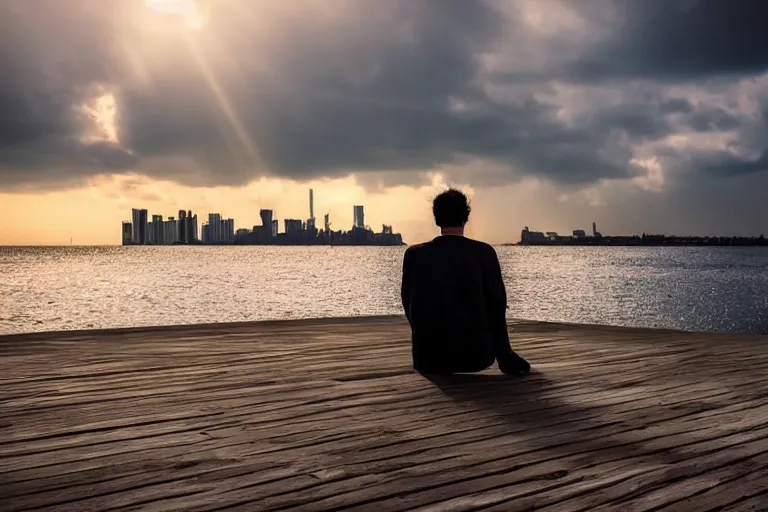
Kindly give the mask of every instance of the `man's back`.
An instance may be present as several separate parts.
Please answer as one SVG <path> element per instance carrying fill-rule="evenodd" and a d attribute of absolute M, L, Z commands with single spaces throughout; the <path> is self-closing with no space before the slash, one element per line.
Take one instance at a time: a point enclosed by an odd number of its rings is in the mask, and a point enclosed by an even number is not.
<path fill-rule="evenodd" d="M 412 328 L 414 364 L 418 370 L 478 371 L 491 365 L 499 350 L 510 351 L 505 321 L 506 295 L 497 257 L 493 248 L 487 244 L 463 237 L 450 235 L 439 237 L 430 242 L 408 248 L 404 261 L 402 294 L 403 306 Z"/>

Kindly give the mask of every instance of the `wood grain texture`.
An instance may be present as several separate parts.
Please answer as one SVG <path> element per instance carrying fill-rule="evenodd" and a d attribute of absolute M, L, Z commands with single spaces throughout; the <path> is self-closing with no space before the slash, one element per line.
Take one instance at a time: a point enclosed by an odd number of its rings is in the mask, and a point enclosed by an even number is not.
<path fill-rule="evenodd" d="M 401 317 L 365 318 L 31 334 L 0 337 L 0 511 L 45 510 L 67 511 L 354 510 L 398 511 L 547 510 L 559 511 L 768 510 L 768 352 L 765 337 L 522 322 L 510 323 L 513 347 L 532 362 L 535 370 L 529 377 L 509 378 L 492 369 L 480 374 L 427 379 L 411 370 L 409 330 Z"/>

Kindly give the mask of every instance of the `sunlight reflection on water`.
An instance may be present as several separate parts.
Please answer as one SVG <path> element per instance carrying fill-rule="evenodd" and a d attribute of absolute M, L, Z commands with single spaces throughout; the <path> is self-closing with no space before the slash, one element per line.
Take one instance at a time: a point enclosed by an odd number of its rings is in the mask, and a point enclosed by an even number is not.
<path fill-rule="evenodd" d="M 0 333 L 73 329 L 359 315 L 400 314 L 399 291 L 403 248 L 343 247 L 67 247 L 22 248 L 2 247 L 0 253 Z M 497 247 L 509 293 L 509 317 L 542 320 L 674 328 L 703 331 L 768 332 L 768 248 L 721 248 Z"/>

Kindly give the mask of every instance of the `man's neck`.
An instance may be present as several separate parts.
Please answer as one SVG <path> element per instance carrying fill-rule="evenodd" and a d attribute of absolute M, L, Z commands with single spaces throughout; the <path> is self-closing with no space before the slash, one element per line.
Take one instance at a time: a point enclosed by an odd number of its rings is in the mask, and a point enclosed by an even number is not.
<path fill-rule="evenodd" d="M 448 235 L 457 236 L 464 236 L 464 227 L 448 227 L 444 228 L 441 228 L 441 235 L 444 236 Z"/>

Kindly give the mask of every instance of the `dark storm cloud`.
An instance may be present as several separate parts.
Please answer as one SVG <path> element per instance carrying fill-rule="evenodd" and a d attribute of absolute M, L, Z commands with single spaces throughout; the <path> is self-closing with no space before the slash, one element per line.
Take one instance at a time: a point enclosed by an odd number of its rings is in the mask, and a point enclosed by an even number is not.
<path fill-rule="evenodd" d="M 181 73 L 159 85 L 151 96 L 138 90 L 125 93 L 124 106 L 128 119 L 127 143 L 142 156 L 180 152 L 194 157 L 204 168 L 220 170 L 200 179 L 238 184 L 253 178 L 253 167 L 262 166 L 268 173 L 299 178 L 342 175 L 363 169 L 428 169 L 452 160 L 454 146 L 478 131 L 484 133 L 497 128 L 499 120 L 491 118 L 464 119 L 449 110 L 451 96 L 480 95 L 474 80 L 477 73 L 476 53 L 488 47 L 503 26 L 500 19 L 485 4 L 459 1 L 421 1 L 417 2 L 373 3 L 343 2 L 343 8 L 352 13 L 319 26 L 303 19 L 295 26 L 276 30 L 268 42 L 258 38 L 250 40 L 254 47 L 273 46 L 276 53 L 268 56 L 268 70 L 250 68 L 246 59 L 234 74 L 214 58 L 206 59 L 217 79 L 222 76 L 226 99 L 233 104 L 237 119 L 247 135 L 245 143 L 205 83 L 195 90 L 188 87 L 190 76 L 201 80 L 194 57 L 181 51 L 175 65 Z M 247 33 L 247 23 L 228 18 L 212 28 Z M 223 43 L 228 54 L 233 41 Z"/>
<path fill-rule="evenodd" d="M 687 168 L 696 171 L 695 176 L 731 177 L 768 171 L 768 97 L 766 95 L 761 106 L 761 114 L 739 118 L 717 109 L 707 112 L 702 112 L 689 118 L 692 127 L 701 132 L 725 130 L 731 131 L 736 135 L 722 148 L 682 151 L 668 148 L 666 156 L 677 162 L 685 162 Z"/>
<path fill-rule="evenodd" d="M 110 20 L 84 14 L 99 4 L 88 1 L 80 2 L 81 12 L 62 11 L 56 16 L 48 16 L 59 3 L 46 0 L 31 3 L 7 0 L 0 1 L 0 131 L 0 188 L 25 188 L 29 187 L 79 183 L 82 177 L 95 172 L 114 171 L 134 167 L 135 159 L 125 148 L 103 141 L 84 143 L 82 137 L 87 121 L 85 114 L 77 108 L 93 95 L 95 84 L 109 81 L 110 41 Z"/>
<path fill-rule="evenodd" d="M 729 131 L 755 135 L 765 123 L 747 126 L 740 112 L 665 93 L 665 83 L 718 79 L 706 87 L 730 87 L 738 77 L 761 72 L 768 61 L 768 39 L 762 27 L 766 2 L 663 0 L 601 2 L 617 12 L 598 42 L 565 41 L 574 50 L 564 59 L 544 59 L 537 73 L 497 72 L 506 78 L 502 92 L 490 90 L 482 55 L 513 55 L 526 43 L 535 47 L 541 37 L 522 20 L 523 5 L 502 12 L 496 2 L 449 0 L 407 0 L 387 2 L 336 0 L 301 3 L 302 9 L 270 11 L 268 21 L 259 25 L 259 12 L 247 1 L 208 2 L 210 20 L 201 33 L 149 33 L 145 22 L 163 23 L 159 15 L 142 8 L 141 2 L 77 0 L 71 2 L 0 0 L 0 187 L 7 189 L 68 186 L 96 173 L 134 171 L 191 185 L 239 185 L 264 175 L 304 179 L 386 171 L 386 179 L 359 178 L 369 186 L 422 183 L 407 173 L 484 160 L 498 166 L 487 176 L 475 167 L 466 177 L 472 184 L 497 184 L 506 180 L 532 174 L 563 183 L 582 184 L 605 178 L 629 178 L 642 171 L 630 162 L 638 145 L 661 140 L 681 129 L 694 132 Z M 93 123 L 80 107 L 105 90 L 114 93 L 118 108 L 119 144 L 82 137 Z M 553 81 L 589 88 L 598 83 L 619 91 L 640 79 L 648 86 L 610 102 L 598 96 L 577 107 L 556 96 Z M 716 174 L 763 170 L 764 160 L 710 151 L 682 158 Z M 597 9 L 587 2 L 567 5 Z"/>
<path fill-rule="evenodd" d="M 752 159 L 745 159 L 739 158 L 728 152 L 717 152 L 705 160 L 700 162 L 700 168 L 705 171 L 712 174 L 724 176 L 728 176 L 736 174 L 746 174 L 768 170 L 768 153 L 763 153 L 759 157 Z"/>
<path fill-rule="evenodd" d="M 608 40 L 587 49 L 582 58 L 568 68 L 571 78 L 602 79 L 628 76 L 644 78 L 681 79 L 760 73 L 768 70 L 768 32 L 764 29 L 768 17 L 768 2 L 761 0 L 619 0 L 617 4 L 623 20 L 620 30 L 613 30 Z"/>

